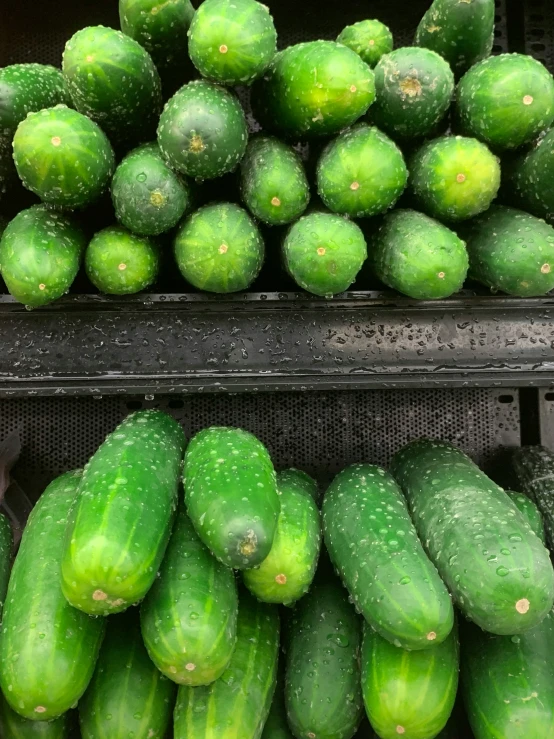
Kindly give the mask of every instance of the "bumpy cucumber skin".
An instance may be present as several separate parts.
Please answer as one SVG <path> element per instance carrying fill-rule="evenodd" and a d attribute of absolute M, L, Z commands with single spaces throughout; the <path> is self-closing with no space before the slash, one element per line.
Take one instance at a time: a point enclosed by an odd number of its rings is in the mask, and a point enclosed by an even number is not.
<path fill-rule="evenodd" d="M 393 37 L 390 29 L 378 20 L 363 20 L 348 26 L 343 29 L 337 38 L 337 42 L 349 47 L 359 55 L 366 64 L 373 68 L 384 54 L 389 53 L 393 50 Z"/>
<path fill-rule="evenodd" d="M 104 622 L 100 619 L 94 619 L 72 608 L 65 599 L 60 586 L 60 566 L 64 544 L 63 537 L 71 506 L 75 503 L 81 476 L 81 471 L 66 473 L 52 482 L 40 497 L 29 518 L 13 567 L 4 609 L 0 647 L 0 686 L 11 707 L 26 719 L 48 721 L 62 715 L 78 701 L 91 679 L 104 632 Z"/>
<path fill-rule="evenodd" d="M 0 735 L 5 739 L 69 739 L 69 722 L 67 714 L 48 722 L 25 719 L 13 710 L 8 703 L 0 691 Z"/>
<path fill-rule="evenodd" d="M 230 85 L 248 85 L 263 74 L 276 54 L 277 35 L 269 8 L 254 0 L 205 0 L 199 7 L 193 18 L 188 34 L 189 38 L 189 54 L 194 65 L 203 76 L 221 84 Z"/>
<path fill-rule="evenodd" d="M 397 209 L 386 216 L 383 222 L 371 241 L 369 251 L 372 267 L 378 278 L 388 286 L 414 299 L 425 300 L 445 298 L 458 291 L 462 287 L 468 271 L 468 257 L 464 242 L 459 239 L 457 235 L 443 224 L 417 211 L 406 209 Z"/>
<path fill-rule="evenodd" d="M 374 216 L 393 207 L 404 190 L 408 180 L 408 171 L 402 153 L 395 143 L 376 128 L 360 124 L 341 134 L 326 147 L 318 163 L 317 170 L 317 182 L 318 192 L 324 203 L 331 211 L 357 218 Z"/>
<path fill-rule="evenodd" d="M 393 456 L 391 471 L 402 487 L 407 498 L 414 523 L 420 537 L 456 603 L 465 615 L 487 631 L 503 635 L 520 633 L 537 625 L 551 609 L 554 601 L 554 574 L 548 553 L 523 516 L 502 489 L 497 486 L 460 450 L 448 443 L 422 439 L 408 444 Z"/>
<path fill-rule="evenodd" d="M 484 60 L 475 65 L 463 76 L 458 85 L 456 99 L 456 111 L 460 128 L 464 134 L 478 138 L 495 150 L 515 149 L 532 140 L 551 125 L 554 120 L 554 80 L 543 64 L 529 56 L 518 54 L 501 54 Z"/>
<path fill-rule="evenodd" d="M 269 555 L 275 534 L 280 508 L 275 472 L 268 451 L 255 436 L 241 429 L 225 427 L 210 427 L 199 432 L 192 439 L 186 452 L 183 477 L 187 510 L 193 524 L 202 541 L 219 560 L 228 566 L 238 569 L 248 569 L 261 563 Z"/>
<path fill-rule="evenodd" d="M 429 739 L 437 736 L 445 726 L 453 709 L 457 691 L 459 672 L 459 653 L 457 629 L 453 629 L 445 641 L 426 650 L 410 651 L 396 647 L 376 633 L 369 625 L 365 623 L 361 658 L 362 672 L 362 689 L 366 711 L 372 725 L 381 739 L 396 739 L 400 735 L 408 739 Z"/>
<path fill-rule="evenodd" d="M 515 451 L 513 458 L 513 466 L 519 486 L 536 504 L 543 518 L 547 541 L 550 548 L 554 548 L 554 454 L 544 446 L 524 446 Z"/>
<path fill-rule="evenodd" d="M 507 193 L 515 205 L 554 225 L 554 129 L 546 133 L 530 150 L 520 155 L 512 162 L 507 162 L 502 171 Z"/>
<path fill-rule="evenodd" d="M 0 271 L 11 295 L 20 302 L 31 307 L 37 307 L 51 302 L 66 293 L 77 275 L 86 243 L 84 232 L 69 218 L 42 205 L 38 205 L 20 212 L 7 226 L 0 240 Z"/>
<path fill-rule="evenodd" d="M 293 468 L 289 468 L 278 473 L 278 481 L 280 485 L 292 485 L 297 488 L 301 488 L 318 503 L 320 497 L 321 491 L 317 482 L 306 472 Z"/>
<path fill-rule="evenodd" d="M 13 555 L 13 531 L 9 519 L 4 515 L 0 513 L 0 622 L 1 624 L 2 613 L 10 575 Z"/>
<path fill-rule="evenodd" d="M 274 137 L 260 136 L 250 140 L 244 157 L 241 163 L 241 191 L 244 202 L 255 217 L 269 225 L 284 225 L 290 223 L 300 217 L 308 205 L 310 198 L 309 185 L 301 159 L 293 149 Z"/>
<path fill-rule="evenodd" d="M 277 608 L 257 601 L 244 590 L 240 595 L 236 646 L 229 666 L 220 678 L 210 685 L 193 688 L 184 685 L 179 688 L 175 711 L 174 732 L 175 739 L 187 739 L 199 737 L 206 739 L 259 739 L 268 716 L 276 684 L 279 638 L 279 618 Z"/>
<path fill-rule="evenodd" d="M 494 291 L 501 291 L 510 295 L 525 297 L 544 295 L 554 288 L 554 228 L 543 221 L 520 210 L 497 205 L 493 205 L 488 211 L 471 221 L 460 225 L 458 232 L 466 242 L 469 258 L 469 276 L 487 286 Z"/>
<path fill-rule="evenodd" d="M 545 543 L 545 534 L 544 525 L 541 513 L 533 501 L 527 495 L 514 491 L 505 491 L 515 505 L 525 518 L 534 532 L 539 538 L 544 545 Z"/>
<path fill-rule="evenodd" d="M 160 118 L 158 129 L 158 142 L 162 153 L 172 168 L 177 171 L 200 180 L 216 178 L 234 170 L 244 155 L 248 139 L 248 130 L 245 116 L 242 107 L 234 94 L 222 87 L 203 80 L 196 80 L 182 87 L 166 104 Z"/>
<path fill-rule="evenodd" d="M 159 574 L 141 606 L 141 626 L 143 638 L 150 657 L 158 669 L 175 683 L 194 686 L 209 684 L 219 678 L 228 665 L 235 647 L 238 600 L 234 573 L 214 558 L 199 539 L 183 506 L 179 511 L 171 538 Z"/>
<path fill-rule="evenodd" d="M 175 236 L 174 249 L 177 264 L 182 275 L 189 283 L 202 290 L 218 293 L 232 293 L 247 289 L 257 277 L 263 265 L 265 250 L 263 239 L 254 221 L 244 209 L 233 203 L 219 203 L 202 207 L 182 223 Z"/>
<path fill-rule="evenodd" d="M 445 640 L 453 627 L 454 615 L 450 597 L 434 566 L 429 560 L 417 536 L 400 489 L 392 477 L 384 470 L 371 464 L 355 464 L 347 467 L 336 476 L 324 496 L 322 508 L 325 543 L 331 559 L 358 610 L 380 635 L 398 647 L 416 650 L 428 648 Z"/>
<path fill-rule="evenodd" d="M 177 492 L 185 441 L 182 429 L 174 419 L 161 411 L 147 410 L 131 414 L 109 435 L 85 467 L 79 495 L 68 522 L 62 562 L 62 588 L 65 596 L 74 607 L 90 614 L 107 615 L 121 611 L 142 599 L 153 584 L 168 542 L 177 501 Z"/>

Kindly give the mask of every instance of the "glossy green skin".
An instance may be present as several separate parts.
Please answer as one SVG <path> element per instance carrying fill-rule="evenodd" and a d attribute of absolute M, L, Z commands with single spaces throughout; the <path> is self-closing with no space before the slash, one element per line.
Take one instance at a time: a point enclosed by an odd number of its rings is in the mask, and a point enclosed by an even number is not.
<path fill-rule="evenodd" d="M 142 641 L 137 611 L 131 611 L 109 620 L 105 639 L 98 660 L 94 675 L 86 692 L 79 704 L 79 716 L 82 739 L 118 739 L 132 735 L 136 739 L 164 739 L 170 724 L 177 687 L 159 672 L 150 659 Z"/>
<path fill-rule="evenodd" d="M 464 242 L 451 230 L 437 221 L 417 211 L 406 209 L 398 209 L 386 216 L 381 226 L 372 239 L 369 250 L 372 267 L 378 278 L 388 286 L 414 299 L 425 300 L 445 298 L 458 291 L 462 287 L 468 271 L 468 257 Z"/>
<path fill-rule="evenodd" d="M 544 525 L 541 513 L 533 501 L 527 495 L 514 491 L 506 491 L 507 494 L 528 522 L 532 529 L 539 538 L 544 545 L 545 543 L 545 534 Z"/>
<path fill-rule="evenodd" d="M 495 484 L 460 450 L 447 443 L 421 439 L 405 446 L 393 457 L 391 471 L 402 487 L 408 501 L 413 520 L 419 535 L 455 602 L 465 615 L 487 631 L 503 635 L 520 633 L 537 625 L 551 609 L 554 601 L 554 574 L 548 553 L 523 516 L 502 489 Z"/>
<path fill-rule="evenodd" d="M 248 138 L 248 130 L 244 112 L 236 96 L 231 92 L 215 84 L 200 79 L 183 86 L 166 104 L 160 119 L 158 129 L 158 142 L 162 153 L 172 168 L 179 172 L 201 180 L 216 178 L 234 170 L 244 155 Z"/>
<path fill-rule="evenodd" d="M 232 293 L 247 289 L 257 277 L 263 265 L 265 249 L 262 237 L 255 223 L 246 211 L 233 203 L 219 203 L 201 208 L 184 221 L 177 232 L 174 244 L 175 257 L 181 274 L 189 283 L 202 290 L 218 293 Z"/>
<path fill-rule="evenodd" d="M 67 293 L 78 272 L 86 242 L 85 234 L 78 225 L 69 218 L 42 205 L 37 205 L 21 212 L 8 224 L 0 240 L 0 271 L 12 296 L 18 301 L 31 307 L 35 307 L 49 303 Z"/>
<path fill-rule="evenodd" d="M 104 622 L 100 619 L 94 619 L 72 608 L 65 599 L 60 586 L 60 566 L 64 544 L 63 536 L 71 507 L 75 501 L 81 478 L 81 472 L 69 472 L 56 479 L 46 488 L 29 517 L 13 567 L 4 609 L 0 647 L 0 686 L 11 707 L 25 718 L 37 721 L 48 721 L 62 715 L 78 701 L 91 679 L 104 633 Z"/>
<path fill-rule="evenodd" d="M 151 285 L 157 279 L 160 259 L 158 249 L 148 237 L 137 236 L 121 226 L 110 226 L 94 235 L 87 248 L 85 256 L 85 265 L 87 274 L 92 283 L 103 293 L 119 295 L 136 293 Z"/>
<path fill-rule="evenodd" d="M 189 30 L 189 53 L 192 61 L 202 76 L 224 85 L 248 85 L 263 74 L 276 54 L 277 35 L 269 8 L 254 0 L 204 0 L 195 14 Z"/>
<path fill-rule="evenodd" d="M 63 70 L 75 108 L 96 122 L 116 145 L 130 146 L 153 138 L 162 105 L 161 84 L 159 75 L 150 55 L 139 43 L 119 31 L 101 26 L 92 26 L 80 30 L 69 39 L 63 52 Z"/>
<path fill-rule="evenodd" d="M 366 712 L 373 727 L 381 739 L 396 739 L 400 735 L 406 739 L 433 739 L 444 728 L 453 709 L 458 685 L 459 667 L 459 654 L 457 628 L 453 630 L 445 641 L 426 650 L 414 651 L 400 649 L 384 639 L 366 624 L 364 630 L 361 661 L 362 669 L 362 688 Z"/>
<path fill-rule="evenodd" d="M 363 715 L 363 706 L 360 681 L 361 620 L 356 614 L 338 580 L 333 578 L 325 582 L 318 582 L 300 602 L 294 612 L 287 654 L 285 700 L 289 725 L 294 735 L 299 739 L 315 736 L 319 739 L 350 739 L 356 731 Z"/>
<path fill-rule="evenodd" d="M 13 540 L 13 533 L 10 521 L 4 514 L 0 514 L 0 621 L 1 623 L 2 613 L 10 575 L 12 562 L 14 541 Z"/>
<path fill-rule="evenodd" d="M 367 246 L 361 229 L 354 223 L 338 215 L 321 212 L 314 212 L 300 218 L 288 231 L 283 244 L 283 254 L 286 267 L 291 276 L 299 286 L 316 295 L 329 298 L 338 293 L 346 291 L 354 281 L 367 256 Z"/>
<path fill-rule="evenodd" d="M 384 470 L 371 464 L 354 464 L 346 468 L 336 476 L 324 496 L 322 508 L 325 544 L 333 563 L 358 610 L 379 634 L 397 647 L 415 650 L 426 649 L 445 640 L 453 628 L 454 616 L 450 597 L 433 564 L 429 561 L 417 536 L 400 489 L 392 477 Z"/>
<path fill-rule="evenodd" d="M 366 64 L 373 68 L 384 54 L 389 53 L 393 50 L 393 37 L 390 29 L 378 20 L 363 20 L 344 28 L 337 38 L 337 42 L 347 46 L 358 54 Z"/>
<path fill-rule="evenodd" d="M 310 198 L 309 185 L 301 159 L 293 149 L 274 137 L 260 136 L 250 140 L 241 165 L 241 191 L 244 202 L 255 217 L 269 225 L 284 225 L 290 223 L 300 217 L 308 205 Z"/>
<path fill-rule="evenodd" d="M 158 669 L 175 683 L 194 686 L 209 684 L 219 678 L 228 665 L 235 647 L 238 600 L 234 574 L 231 570 L 216 560 L 198 538 L 184 508 L 179 511 L 170 542 L 159 573 L 141 608 L 141 626 L 143 638 L 150 657 Z"/>
<path fill-rule="evenodd" d="M 275 472 L 268 451 L 256 437 L 243 429 L 224 427 L 210 427 L 199 432 L 192 439 L 186 452 L 183 477 L 187 510 L 195 529 L 204 543 L 217 558 L 227 566 L 242 570 L 254 567 L 262 562 L 270 552 L 277 527 L 280 505 Z"/>
<path fill-rule="evenodd" d="M 77 502 L 73 509 L 68 523 L 62 561 L 62 588 L 65 596 L 74 607 L 90 614 L 107 615 L 124 610 L 144 597 L 154 582 L 169 539 L 177 498 L 178 485 L 185 440 L 181 426 L 169 416 L 159 411 L 147 410 L 131 414 L 106 438 L 85 468 Z"/>
<path fill-rule="evenodd" d="M 64 209 L 81 208 L 95 201 L 106 189 L 114 169 L 114 154 L 110 143 L 101 129 L 87 117 L 62 105 L 29 114 L 18 126 L 13 142 L 13 155 L 17 171 L 25 187 L 35 193 L 46 203 Z"/>
<path fill-rule="evenodd" d="M 488 211 L 472 221 L 468 222 L 459 232 L 466 242 L 470 263 L 469 276 L 477 280 L 495 291 L 500 291 L 512 295 L 526 297 L 544 295 L 554 288 L 554 228 L 543 221 L 522 211 L 502 206 L 493 205 Z"/>
<path fill-rule="evenodd" d="M 319 511 L 313 497 L 307 490 L 303 480 L 299 483 L 285 475 L 284 480 L 278 474 L 277 481 L 281 508 L 272 547 L 267 557 L 258 567 L 243 572 L 243 582 L 260 601 L 290 605 L 302 597 L 308 591 L 314 576 L 318 560 L 321 540 L 321 528 Z"/>
<path fill-rule="evenodd" d="M 278 679 L 270 711 L 260 739 L 294 739 L 289 727 L 287 721 L 284 697 L 284 681 Z"/>
<path fill-rule="evenodd" d="M 497 195 L 500 185 L 501 173 L 499 161 L 486 146 L 477 140 L 458 136 L 446 136 L 424 144 L 416 153 L 410 163 L 410 184 L 418 205 L 427 214 L 442 221 L 455 222 L 469 219 L 487 210 Z"/>
<path fill-rule="evenodd" d="M 554 224 L 554 130 L 551 130 L 528 151 L 522 154 L 513 162 L 506 166 L 503 170 L 507 191 L 516 206 L 538 217 L 546 219 L 550 224 Z"/>
<path fill-rule="evenodd" d="M 297 488 L 301 488 L 314 499 L 315 502 L 318 503 L 321 492 L 317 483 L 310 475 L 303 471 L 293 468 L 289 468 L 278 473 L 278 481 L 280 485 L 292 485 Z"/>
<path fill-rule="evenodd" d="M 215 739 L 259 739 L 270 710 L 276 682 L 279 641 L 279 617 L 276 607 L 260 603 L 244 591 L 240 595 L 237 629 L 237 643 L 229 666 L 220 678 L 210 685 L 195 688 L 180 686 L 175 710 L 174 739 L 189 739 L 193 738 Z"/>
<path fill-rule="evenodd" d="M 464 75 L 458 85 L 456 97 L 456 110 L 460 128 L 464 134 L 478 138 L 495 150 L 515 149 L 532 140 L 551 125 L 554 120 L 554 80 L 544 65 L 527 55 L 515 54 L 503 54 L 480 61 Z"/>
<path fill-rule="evenodd" d="M 408 171 L 402 153 L 395 143 L 376 128 L 361 124 L 341 134 L 326 147 L 318 163 L 317 170 L 317 182 L 318 192 L 324 203 L 331 211 L 356 218 L 373 216 L 392 208 L 404 190 L 408 180 Z"/>
<path fill-rule="evenodd" d="M 554 547 L 554 455 L 552 451 L 542 446 L 524 446 L 515 451 L 513 458 L 513 466 L 518 485 L 536 504 L 542 516 L 546 533 L 546 539 L 550 548 Z"/>
<path fill-rule="evenodd" d="M 50 722 L 38 721 L 33 721 L 22 717 L 13 710 L 8 703 L 0 691 L 0 735 L 6 739 L 70 739 L 68 715 L 66 714 Z"/>

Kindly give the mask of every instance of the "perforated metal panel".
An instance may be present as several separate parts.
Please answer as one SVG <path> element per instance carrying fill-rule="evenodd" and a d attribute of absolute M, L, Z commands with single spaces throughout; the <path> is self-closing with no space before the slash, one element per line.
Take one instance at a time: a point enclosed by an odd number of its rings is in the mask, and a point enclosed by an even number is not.
<path fill-rule="evenodd" d="M 554 73 L 554 3 L 550 0 L 526 0 L 523 6 L 525 22 L 525 51 L 546 65 Z"/>

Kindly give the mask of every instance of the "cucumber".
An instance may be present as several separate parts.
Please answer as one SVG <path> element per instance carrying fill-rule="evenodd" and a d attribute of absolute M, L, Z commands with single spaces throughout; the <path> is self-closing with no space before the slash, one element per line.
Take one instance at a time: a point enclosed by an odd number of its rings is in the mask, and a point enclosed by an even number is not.
<path fill-rule="evenodd" d="M 527 495 L 514 491 L 506 491 L 507 494 L 527 521 L 532 529 L 539 538 L 544 545 L 545 543 L 545 533 L 543 520 L 540 512 L 535 504 Z"/>
<path fill-rule="evenodd" d="M 314 576 L 318 559 L 321 540 L 321 528 L 319 512 L 313 497 L 306 489 L 307 485 L 304 480 L 298 481 L 286 474 L 284 478 L 278 473 L 277 480 L 281 508 L 274 539 L 271 549 L 267 557 L 258 567 L 243 572 L 243 582 L 260 601 L 290 605 L 299 599 L 308 591 Z"/>
<path fill-rule="evenodd" d="M 280 505 L 275 472 L 267 449 L 254 435 L 241 429 L 225 427 L 210 427 L 199 432 L 192 439 L 186 452 L 183 477 L 185 490 L 185 501 L 190 518 L 198 534 L 204 543 L 219 560 L 228 566 L 238 569 L 248 569 L 260 564 L 270 553 L 277 526 Z"/>
<path fill-rule="evenodd" d="M 554 548 L 554 454 L 544 446 L 524 446 L 514 452 L 513 465 L 517 482 L 522 491 L 528 495 L 536 504 L 542 516 L 546 533 L 546 539 L 550 548 Z"/>
<path fill-rule="evenodd" d="M 543 218 L 554 226 L 554 130 L 550 130 L 529 150 L 520 155 L 510 163 L 506 162 L 503 172 L 507 193 L 517 207 L 529 212 L 538 217 Z"/>
<path fill-rule="evenodd" d="M 81 471 L 66 473 L 55 480 L 46 488 L 29 517 L 13 567 L 4 609 L 0 647 L 0 686 L 11 708 L 25 718 L 37 721 L 49 721 L 62 715 L 78 701 L 91 679 L 104 633 L 104 620 L 91 618 L 71 607 L 65 599 L 60 586 L 60 564 L 63 552 L 63 535 L 71 507 L 74 503 L 81 478 Z"/>
<path fill-rule="evenodd" d="M 408 444 L 393 456 L 391 471 L 404 490 L 417 531 L 455 602 L 465 615 L 487 631 L 503 635 L 520 633 L 537 625 L 551 609 L 554 601 L 554 573 L 547 551 L 509 497 L 478 468 L 462 451 L 447 443 L 422 439 Z"/>
<path fill-rule="evenodd" d="M 274 137 L 258 136 L 250 141 L 241 164 L 241 191 L 244 202 L 255 217 L 269 225 L 285 225 L 297 219 L 305 211 L 310 199 L 309 185 L 301 159 L 294 150 Z"/>
<path fill-rule="evenodd" d="M 229 666 L 220 678 L 210 685 L 193 688 L 184 685 L 179 688 L 175 711 L 174 732 L 175 739 L 201 738 L 205 739 L 259 739 L 269 712 L 276 681 L 279 640 L 279 619 L 276 607 L 261 603 L 245 592 L 240 593 L 237 629 L 237 643 Z"/>
<path fill-rule="evenodd" d="M 10 521 L 5 515 L 0 513 L 0 622 L 1 624 L 2 615 L 11 569 L 14 545 L 13 533 Z"/>
<path fill-rule="evenodd" d="M 512 295 L 526 297 L 544 295 L 554 288 L 554 228 L 538 218 L 519 210 L 497 205 L 494 205 L 485 213 L 464 225 L 458 233 L 465 239 L 469 256 L 469 276 L 496 291 L 500 291 Z"/>
<path fill-rule="evenodd" d="M 389 53 L 393 50 L 393 37 L 390 29 L 378 20 L 362 20 L 344 28 L 337 38 L 337 42 L 349 47 L 359 55 L 366 64 L 373 68 L 384 54 Z"/>
<path fill-rule="evenodd" d="M 0 691 L 0 735 L 6 739 L 70 739 L 68 714 L 65 714 L 57 719 L 48 722 L 42 721 L 33 721 L 23 718 L 12 709 Z"/>
<path fill-rule="evenodd" d="M 96 233 L 86 249 L 85 258 L 86 271 L 90 280 L 102 293 L 119 295 L 136 293 L 148 287 L 156 280 L 159 270 L 160 256 L 157 248 L 148 237 L 137 236 L 121 226 L 110 226 Z"/>
<path fill-rule="evenodd" d="M 321 739 L 351 739 L 362 719 L 363 707 L 360 678 L 361 621 L 349 603 L 347 595 L 336 578 L 330 578 L 325 582 L 316 582 L 306 597 L 301 600 L 295 610 L 291 626 L 290 641 L 287 650 L 285 701 L 289 724 L 296 738 Z"/>
<path fill-rule="evenodd" d="M 151 143 L 137 148 L 128 154 L 117 167 L 111 185 L 111 193 L 116 217 L 120 224 L 137 235 L 148 236 L 158 235 L 172 229 L 182 218 L 190 203 L 191 195 L 189 187 L 185 180 L 172 171 L 163 158 L 157 144 Z"/>
<path fill-rule="evenodd" d="M 101 26 L 90 26 L 77 31 L 66 44 L 63 54 L 63 70 L 75 108 L 96 122 L 116 145 L 122 145 L 128 148 L 153 137 L 162 107 L 161 84 L 159 74 L 148 52 L 137 42 L 119 31 Z"/>
<path fill-rule="evenodd" d="M 62 559 L 62 588 L 65 596 L 74 607 L 91 614 L 106 615 L 123 610 L 142 599 L 153 584 L 170 535 L 185 442 L 183 431 L 177 422 L 165 413 L 152 409 L 131 414 L 106 438 L 85 468 L 77 502 L 71 512 Z"/>
<path fill-rule="evenodd" d="M 216 82 L 227 85 L 248 85 L 263 74 L 276 54 L 277 35 L 269 8 L 254 0 L 204 0 L 194 16 L 189 31 L 189 54 L 194 65 L 203 76 Z"/>
<path fill-rule="evenodd" d="M 298 285 L 313 294 L 329 298 L 348 289 L 354 281 L 367 256 L 367 247 L 364 236 L 359 226 L 341 216 L 323 212 L 313 212 L 301 218 L 292 225 L 285 237 L 283 245 L 283 254 L 286 267 L 289 273 Z"/>
<path fill-rule="evenodd" d="M 319 160 L 317 167 L 317 182 L 318 192 L 325 205 L 333 212 L 350 215 L 357 218 L 373 216 L 392 208 L 404 190 L 408 180 L 408 171 L 402 153 L 393 141 L 377 129 L 364 124 L 360 124 L 341 134 L 326 147 Z"/>
<path fill-rule="evenodd" d="M 294 739 L 289 727 L 287 721 L 284 694 L 284 676 L 278 675 L 277 683 L 270 711 L 260 739 Z"/>
<path fill-rule="evenodd" d="M 453 709 L 457 691 L 459 671 L 459 654 L 457 628 L 453 629 L 444 641 L 425 650 L 409 651 L 396 647 L 365 624 L 361 659 L 362 669 L 362 686 L 365 708 L 371 724 L 381 739 L 395 739 L 400 735 L 406 739 L 429 739 L 436 736 L 445 726 Z"/>
<path fill-rule="evenodd" d="M 452 71 L 446 61 L 432 50 L 414 47 L 405 47 L 384 55 L 375 68 L 376 103 L 371 107 L 370 116 L 375 125 L 396 140 L 407 141 L 430 135 L 445 116 L 449 108 L 454 88 L 454 79 Z"/>
<path fill-rule="evenodd" d="M 446 298 L 462 288 L 468 269 L 468 257 L 464 242 L 451 230 L 437 221 L 417 211 L 406 209 L 398 209 L 387 215 L 371 240 L 369 249 L 372 268 L 377 277 L 388 286 L 414 299 L 425 300 Z"/>
<path fill-rule="evenodd" d="M 72 209 L 84 207 L 97 200 L 107 187 L 114 170 L 114 155 L 111 145 L 102 130 L 86 116 L 62 105 L 29 114 L 18 126 L 13 142 L 13 156 L 18 174 L 25 187 L 35 193 L 46 203 L 64 209 Z"/>
<path fill-rule="evenodd" d="M 501 54 L 484 60 L 475 65 L 463 76 L 458 85 L 456 99 L 456 110 L 459 126 L 464 134 L 481 139 L 492 148 L 500 151 L 517 148 L 532 140 L 554 122 L 554 80 L 543 64 L 529 56 L 520 54 Z"/>
<path fill-rule="evenodd" d="M 501 172 L 499 161 L 486 146 L 477 140 L 458 136 L 446 136 L 427 143 L 418 150 L 410 163 L 410 184 L 419 207 L 430 216 L 445 221 L 459 221 L 471 218 L 487 210 L 497 195 L 500 185 Z"/>
<path fill-rule="evenodd" d="M 429 561 L 417 536 L 400 489 L 392 477 L 384 470 L 371 464 L 355 464 L 347 467 L 335 477 L 324 496 L 322 509 L 325 543 L 331 559 L 357 608 L 372 627 L 384 638 L 405 649 L 424 649 L 445 640 L 452 629 L 454 616 L 450 597 L 433 564 Z"/>
<path fill-rule="evenodd" d="M 214 558 L 201 542 L 183 507 L 180 511 L 159 574 L 141 606 L 141 626 L 143 638 L 150 657 L 160 671 L 174 682 L 187 685 L 206 685 L 219 678 L 228 665 L 235 647 L 238 601 L 234 573 Z"/>
<path fill-rule="evenodd" d="M 42 205 L 36 205 L 19 213 L 7 226 L 0 241 L 0 271 L 10 293 L 18 301 L 28 306 L 35 307 L 49 303 L 67 293 L 78 272 L 86 242 L 85 234 L 73 220 Z"/>
<path fill-rule="evenodd" d="M 158 129 L 158 142 L 163 155 L 174 170 L 201 180 L 216 178 L 234 170 L 244 155 L 248 138 L 248 130 L 244 112 L 236 96 L 231 92 L 217 85 L 205 81 L 195 80 L 182 87 L 166 104 L 160 118 Z"/>
<path fill-rule="evenodd" d="M 231 293 L 247 289 L 257 277 L 263 265 L 265 249 L 262 237 L 256 225 L 245 210 L 232 203 L 219 203 L 206 206 L 193 213 L 179 228 L 175 237 L 174 248 L 177 264 L 182 275 L 189 283 L 202 290 L 219 293 Z"/>
<path fill-rule="evenodd" d="M 303 471 L 293 468 L 289 468 L 278 473 L 278 481 L 281 486 L 287 485 L 291 485 L 297 488 L 301 488 L 314 499 L 315 502 L 318 503 L 321 491 L 318 484 L 310 475 Z"/>

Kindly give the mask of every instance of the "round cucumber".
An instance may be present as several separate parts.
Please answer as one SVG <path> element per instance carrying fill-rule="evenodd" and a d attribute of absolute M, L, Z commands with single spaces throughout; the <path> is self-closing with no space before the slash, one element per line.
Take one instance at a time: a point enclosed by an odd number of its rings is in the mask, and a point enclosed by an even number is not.
<path fill-rule="evenodd" d="M 337 42 L 347 46 L 358 54 L 366 64 L 373 68 L 384 54 L 389 53 L 393 50 L 393 37 L 390 29 L 378 20 L 364 20 L 345 27 L 341 32 L 337 38 Z"/>
<path fill-rule="evenodd" d="M 84 232 L 69 218 L 42 205 L 37 205 L 19 213 L 7 226 L 0 240 L 0 271 L 9 291 L 17 301 L 34 308 L 49 303 L 67 293 L 77 274 L 86 243 Z"/>
<path fill-rule="evenodd" d="M 484 60 L 475 65 L 463 76 L 458 85 L 456 100 L 456 111 L 462 132 L 469 136 L 473 136 L 483 141 L 494 149 L 500 150 L 515 149 L 532 140 L 543 131 L 550 127 L 554 120 L 554 80 L 543 64 L 529 56 L 518 54 L 501 54 Z"/>
<path fill-rule="evenodd" d="M 70 739 L 70 724 L 67 713 L 51 721 L 38 721 L 26 719 L 21 716 L 12 709 L 0 691 L 0 735 L 6 739 Z"/>
<path fill-rule="evenodd" d="M 25 187 L 35 193 L 45 202 L 57 207 L 71 209 L 83 207 L 95 201 L 107 187 L 114 170 L 114 155 L 111 145 L 101 129 L 87 117 L 63 105 L 30 114 L 19 124 L 13 142 L 13 154 L 17 171 Z"/>
<path fill-rule="evenodd" d="M 526 151 L 511 162 L 506 161 L 506 165 L 503 169 L 503 175 L 506 186 L 506 193 L 516 206 L 538 217 L 546 219 L 550 224 L 554 224 L 554 128 L 545 134 L 530 150 Z"/>
<path fill-rule="evenodd" d="M 289 229 L 283 244 L 283 252 L 286 268 L 298 285 L 311 293 L 329 298 L 348 289 L 355 279 L 367 256 L 367 246 L 361 229 L 354 223 L 338 215 L 320 212 L 314 212 L 302 217 Z"/>
<path fill-rule="evenodd" d="M 238 601 L 234 573 L 214 558 L 199 539 L 184 509 L 180 509 L 159 574 L 141 607 L 141 625 L 143 638 L 150 657 L 158 669 L 174 682 L 191 686 L 206 685 L 219 678 L 228 665 L 235 647 Z"/>
<path fill-rule="evenodd" d="M 0 513 L 0 624 L 11 570 L 14 544 L 12 527 L 10 522 L 6 515 Z"/>
<path fill-rule="evenodd" d="M 270 553 L 277 526 L 280 505 L 275 472 L 268 452 L 262 443 L 250 433 L 241 429 L 224 427 L 211 427 L 197 433 L 190 442 L 185 456 L 184 473 L 185 501 L 190 518 L 198 534 L 204 543 L 219 560 L 228 566 L 238 569 L 247 569 L 260 564 Z"/>
<path fill-rule="evenodd" d="M 280 485 L 291 485 L 297 488 L 301 488 L 318 503 L 320 496 L 320 489 L 317 483 L 310 475 L 303 471 L 293 468 L 289 468 L 278 473 L 278 480 Z"/>
<path fill-rule="evenodd" d="M 88 277 L 102 293 L 119 295 L 136 293 L 151 285 L 156 280 L 159 269 L 159 253 L 155 245 L 146 237 L 136 235 L 119 226 L 110 226 L 94 235 L 87 248 L 85 256 L 85 264 Z"/>
<path fill-rule="evenodd" d="M 167 103 L 160 118 L 158 129 L 158 142 L 162 153 L 173 169 L 200 180 L 216 178 L 234 170 L 244 155 L 248 138 L 248 130 L 245 115 L 239 101 L 233 93 L 217 85 L 205 81 L 197 80 L 182 87 Z"/>
<path fill-rule="evenodd" d="M 514 491 L 506 491 L 507 494 L 528 522 L 531 528 L 540 539 L 543 544 L 545 544 L 545 534 L 544 525 L 541 513 L 533 501 L 527 495 Z"/>
<path fill-rule="evenodd" d="M 341 134 L 326 147 L 317 165 L 317 182 L 318 192 L 325 205 L 333 212 L 349 215 L 356 218 L 373 216 L 386 211 L 394 205 L 404 190 L 408 180 L 408 171 L 401 151 L 387 136 L 375 128 L 361 124 Z"/>
<path fill-rule="evenodd" d="M 176 235 L 174 246 L 176 259 L 180 272 L 187 281 L 199 289 L 219 293 L 230 293 L 244 290 L 249 287 L 258 275 L 262 267 L 265 249 L 262 237 L 256 225 L 244 209 L 232 203 L 220 203 L 203 207 L 191 215 L 180 227 Z"/>
<path fill-rule="evenodd" d="M 189 31 L 189 54 L 194 65 L 203 76 L 221 84 L 230 85 L 248 85 L 263 74 L 276 54 L 277 33 L 268 7 L 254 0 L 205 0 L 199 7 L 192 21 Z"/>

